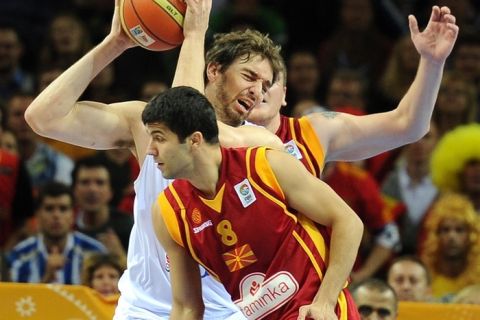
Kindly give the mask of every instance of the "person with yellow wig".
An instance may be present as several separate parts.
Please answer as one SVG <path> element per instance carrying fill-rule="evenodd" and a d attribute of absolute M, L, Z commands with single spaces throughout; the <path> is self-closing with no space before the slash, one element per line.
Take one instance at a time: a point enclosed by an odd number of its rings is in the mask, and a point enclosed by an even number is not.
<path fill-rule="evenodd" d="M 444 135 L 440 140 L 433 152 L 431 160 L 431 174 L 433 182 L 441 192 L 457 192 L 463 194 L 469 198 L 478 214 L 480 214 L 480 124 L 476 123 L 474 124 L 464 125 L 460 126 Z"/>
<path fill-rule="evenodd" d="M 445 193 L 435 202 L 430 213 L 424 221 L 425 235 L 425 240 L 421 254 L 421 258 L 429 270 L 432 276 L 432 293 L 435 298 L 447 300 L 466 286 L 480 282 L 480 220 L 468 198 L 458 193 Z"/>

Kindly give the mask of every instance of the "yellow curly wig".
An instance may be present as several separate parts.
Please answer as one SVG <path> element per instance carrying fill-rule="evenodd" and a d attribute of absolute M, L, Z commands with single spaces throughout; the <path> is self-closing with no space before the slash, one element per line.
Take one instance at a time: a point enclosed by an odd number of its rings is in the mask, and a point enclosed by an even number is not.
<path fill-rule="evenodd" d="M 466 267 L 464 271 L 456 280 L 465 286 L 471 284 L 480 282 L 480 222 L 472 203 L 465 196 L 454 193 L 446 193 L 439 198 L 435 203 L 430 214 L 426 218 L 424 226 L 425 226 L 426 237 L 421 255 L 421 258 L 433 275 L 437 272 L 436 268 L 439 256 L 439 239 L 437 233 L 439 226 L 443 220 L 450 218 L 465 222 L 469 228 L 470 249 L 468 254 Z"/>
<path fill-rule="evenodd" d="M 468 161 L 476 159 L 480 161 L 480 124 L 469 124 L 460 126 L 445 134 L 438 143 L 432 154 L 430 166 L 431 170 L 431 176 L 434 183 L 441 191 L 452 191 L 459 192 L 461 187 L 459 175 Z"/>

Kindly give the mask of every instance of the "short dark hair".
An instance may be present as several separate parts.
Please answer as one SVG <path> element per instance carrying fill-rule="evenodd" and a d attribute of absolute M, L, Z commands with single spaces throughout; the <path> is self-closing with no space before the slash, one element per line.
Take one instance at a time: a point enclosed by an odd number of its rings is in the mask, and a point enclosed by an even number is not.
<path fill-rule="evenodd" d="M 38 195 L 36 199 L 36 209 L 38 210 L 43 204 L 44 200 L 48 197 L 52 197 L 56 198 L 67 194 L 71 201 L 73 207 L 73 195 L 72 191 L 70 187 L 63 183 L 58 182 L 54 182 L 50 182 L 43 185 L 40 189 Z"/>
<path fill-rule="evenodd" d="M 426 276 L 427 284 L 430 285 L 431 283 L 431 275 L 424 262 L 417 257 L 412 255 L 405 255 L 396 258 L 392 261 L 390 265 L 387 273 L 387 277 L 389 276 L 391 268 L 392 268 L 394 264 L 405 261 L 408 261 L 419 265 L 424 271 Z"/>
<path fill-rule="evenodd" d="M 94 156 L 87 156 L 89 157 L 82 158 L 76 161 L 73 169 L 71 174 L 72 178 L 72 186 L 76 186 L 78 173 L 82 168 L 88 169 L 99 168 L 103 168 L 108 172 L 109 176 L 109 182 L 111 185 L 111 180 L 109 168 L 108 169 L 107 165 L 98 158 Z"/>
<path fill-rule="evenodd" d="M 160 123 L 166 125 L 172 132 L 176 134 L 181 142 L 185 140 L 190 135 L 196 131 L 201 132 L 206 142 L 211 144 L 218 143 L 218 128 L 213 107 L 206 97 L 196 89 L 185 86 L 181 86 L 166 90 L 153 98 L 146 106 L 142 114 L 142 120 L 144 124 Z"/>
<path fill-rule="evenodd" d="M 389 284 L 382 280 L 374 278 L 368 278 L 354 286 L 352 292 L 354 299 L 355 299 L 357 292 L 360 288 L 364 288 L 368 290 L 376 291 L 380 293 L 389 292 L 393 295 L 395 302 L 395 310 L 398 310 L 398 299 L 397 295 L 395 291 Z"/>

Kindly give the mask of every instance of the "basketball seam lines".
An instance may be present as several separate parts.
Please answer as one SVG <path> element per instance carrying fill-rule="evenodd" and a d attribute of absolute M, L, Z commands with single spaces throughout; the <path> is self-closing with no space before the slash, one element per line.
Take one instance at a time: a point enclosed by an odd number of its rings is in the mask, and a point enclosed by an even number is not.
<path fill-rule="evenodd" d="M 176 24 L 181 28 L 183 28 L 183 26 L 179 24 L 177 20 L 174 18 L 172 16 L 167 10 L 158 3 L 156 1 L 152 1 L 158 6 L 171 17 L 172 17 L 172 20 L 175 21 Z M 179 8 L 172 3 L 173 2 L 168 1 L 170 4 L 171 5 L 179 12 L 181 12 Z"/>
<path fill-rule="evenodd" d="M 149 29 L 141 18 L 137 11 L 135 6 L 133 2 L 133 0 L 130 0 L 130 2 L 135 13 L 138 19 L 141 23 L 142 27 L 146 29 L 148 31 L 155 37 L 157 41 L 163 42 L 168 45 L 172 46 L 176 46 L 178 45 L 169 42 L 162 39 L 156 34 Z M 163 8 L 161 9 L 165 11 Z M 174 18 L 173 20 L 175 21 Z"/>

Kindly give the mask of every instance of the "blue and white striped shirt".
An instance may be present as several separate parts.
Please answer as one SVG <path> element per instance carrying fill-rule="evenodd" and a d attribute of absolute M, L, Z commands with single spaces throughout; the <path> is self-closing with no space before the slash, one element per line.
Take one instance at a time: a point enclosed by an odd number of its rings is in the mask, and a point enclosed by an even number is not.
<path fill-rule="evenodd" d="M 17 282 L 40 283 L 45 273 L 48 253 L 43 240 L 43 235 L 39 235 L 31 237 L 17 244 L 7 256 L 7 259 L 10 266 L 10 276 L 12 281 Z M 69 284 L 80 284 L 83 261 L 88 254 L 95 253 L 106 253 L 107 251 L 103 244 L 93 238 L 79 232 L 71 232 L 68 236 L 63 254 L 66 258 L 66 262 L 63 268 L 57 271 L 56 276 L 56 283 Z"/>

